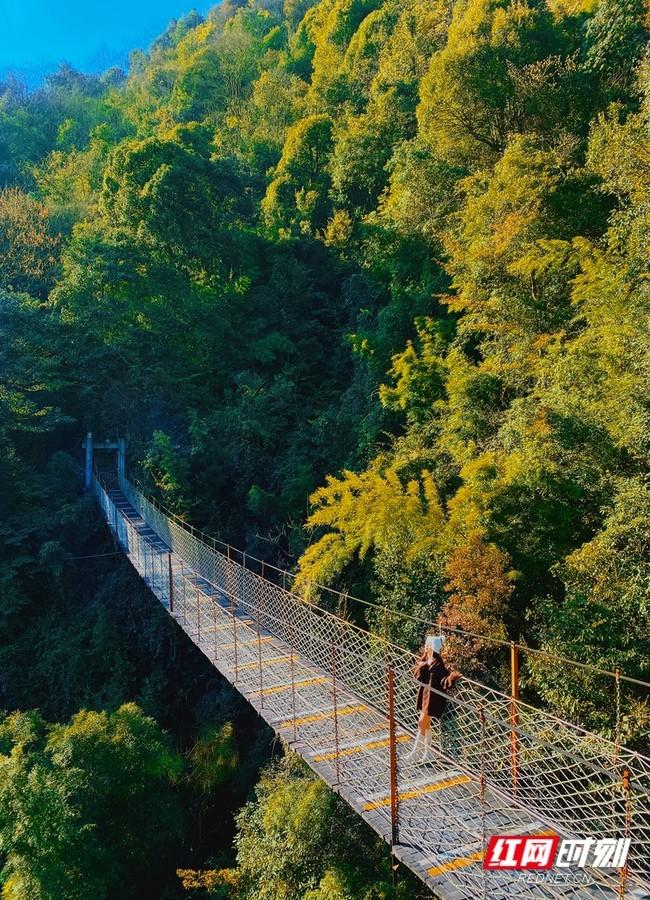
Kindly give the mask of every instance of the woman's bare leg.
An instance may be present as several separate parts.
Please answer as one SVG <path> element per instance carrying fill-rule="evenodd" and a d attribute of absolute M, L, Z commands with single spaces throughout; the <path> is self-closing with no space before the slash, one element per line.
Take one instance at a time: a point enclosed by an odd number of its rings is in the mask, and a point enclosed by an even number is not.
<path fill-rule="evenodd" d="M 415 738 L 414 744 L 410 752 L 407 754 L 406 759 L 409 761 L 413 760 L 423 738 L 419 725 L 418 726 Z"/>
<path fill-rule="evenodd" d="M 423 741 L 426 743 L 426 737 L 428 733 L 430 736 L 430 718 L 427 714 L 422 713 L 419 720 L 414 745 L 409 754 L 407 754 L 407 760 L 412 760 L 415 756 L 416 752 Z"/>
<path fill-rule="evenodd" d="M 424 742 L 423 755 L 422 757 L 423 761 L 427 760 L 430 756 L 431 741 L 432 733 L 431 725 L 431 721 L 429 718 L 429 726 L 426 731 L 424 735 Z"/>

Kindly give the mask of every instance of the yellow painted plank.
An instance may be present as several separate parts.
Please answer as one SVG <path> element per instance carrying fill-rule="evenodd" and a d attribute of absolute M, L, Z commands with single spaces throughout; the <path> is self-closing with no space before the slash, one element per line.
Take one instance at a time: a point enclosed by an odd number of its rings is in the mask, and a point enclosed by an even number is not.
<path fill-rule="evenodd" d="M 237 645 L 233 642 L 221 646 L 217 649 L 231 649 L 235 647 L 247 646 L 253 644 L 257 644 L 258 640 L 256 638 L 252 640 L 242 641 L 237 641 Z M 267 643 L 273 641 L 274 639 L 271 635 L 266 637 L 261 637 L 260 640 L 261 643 Z"/>
<path fill-rule="evenodd" d="M 428 870 L 428 874 L 433 877 L 468 866 L 482 859 L 483 855 L 482 850 L 465 857 L 458 858 L 431 868 Z"/>
<path fill-rule="evenodd" d="M 348 756 L 366 751 L 382 748 L 390 745 L 390 738 L 380 740 L 372 741 L 363 745 L 341 749 L 338 754 L 339 757 Z M 324 761 L 336 759 L 337 755 L 336 751 L 320 754 L 314 757 L 314 761 Z M 396 742 L 400 743 L 410 739 L 410 735 L 400 735 L 396 737 Z"/>
<path fill-rule="evenodd" d="M 469 776 L 464 775 L 460 775 L 433 783 L 399 794 L 399 800 L 404 801 L 416 798 L 420 796 L 469 782 L 471 780 Z M 366 803 L 363 808 L 365 812 L 390 805 L 391 800 L 389 796 L 379 800 Z"/>
<path fill-rule="evenodd" d="M 333 718 L 335 714 L 334 710 L 330 710 L 320 713 L 316 713 L 296 718 L 295 725 L 300 725 L 309 724 L 329 718 Z M 350 707 L 339 709 L 337 713 L 337 717 L 345 716 L 359 712 L 366 712 L 368 708 L 364 705 L 356 705 Z M 287 728 L 293 726 L 293 719 L 288 719 L 278 725 L 277 728 Z"/>
<path fill-rule="evenodd" d="M 292 684 L 288 683 L 264 688 L 261 692 L 258 690 L 251 693 L 260 693 L 265 696 L 290 690 L 292 690 Z M 295 682 L 293 686 L 296 689 L 318 684 L 326 683 L 329 679 L 321 677 L 309 679 Z"/>
<path fill-rule="evenodd" d="M 381 721 L 371 726 L 364 725 L 364 727 L 358 730 L 352 731 L 345 731 L 346 736 L 349 738 L 360 737 L 364 737 L 372 733 L 379 731 L 384 731 L 388 729 L 388 725 L 387 721 Z"/>
<path fill-rule="evenodd" d="M 205 625 L 201 622 L 201 632 L 228 631 L 233 632 L 233 627 L 232 622 L 225 624 L 215 626 L 213 625 Z M 253 620 L 237 620 L 237 626 L 241 625 L 247 627 L 253 624 Z"/>
<path fill-rule="evenodd" d="M 364 738 L 373 733 L 379 731 L 386 731 L 388 727 L 387 721 L 382 721 L 371 726 L 365 724 L 360 728 L 351 724 L 350 728 L 346 728 L 345 723 L 341 724 L 339 735 L 340 740 L 351 740 L 360 738 Z M 369 712 L 369 710 L 363 710 Z M 341 715 L 339 710 L 339 716 Z"/>
<path fill-rule="evenodd" d="M 433 877 L 468 866 L 475 862 L 483 859 L 483 849 L 467 856 L 458 858 L 433 867 L 428 870 L 428 874 Z M 521 834 L 537 837 L 555 836 L 556 832 L 549 830 L 545 830 L 531 835 L 525 831 Z"/>
<path fill-rule="evenodd" d="M 283 663 L 291 660 L 291 656 L 277 656 L 279 657 L 267 658 L 262 657 L 262 662 L 263 666 L 279 663 Z M 258 668 L 259 664 L 258 660 L 238 666 L 239 670 Z M 296 665 L 301 666 L 297 661 Z M 308 668 L 305 665 L 304 668 Z"/>

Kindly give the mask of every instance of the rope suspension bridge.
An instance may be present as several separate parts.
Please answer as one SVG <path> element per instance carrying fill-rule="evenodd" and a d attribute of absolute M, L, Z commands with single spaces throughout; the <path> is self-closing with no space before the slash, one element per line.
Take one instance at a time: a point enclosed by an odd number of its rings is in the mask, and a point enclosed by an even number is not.
<path fill-rule="evenodd" d="M 526 898 L 650 898 L 650 759 L 501 692 L 464 677 L 451 690 L 438 733 L 433 734 L 433 756 L 424 764 L 406 760 L 416 729 L 414 655 L 395 644 L 305 600 L 267 578 L 257 564 L 242 554 L 241 564 L 200 537 L 187 525 L 164 512 L 128 482 L 121 464 L 115 486 L 104 485 L 97 475 L 91 483 L 108 523 L 125 555 L 171 616 L 197 646 L 296 753 L 390 845 L 393 856 L 415 873 L 436 895 L 447 900 Z M 519 871 L 485 871 L 482 862 L 490 835 L 557 836 L 568 839 L 614 837 L 631 839 L 625 867 L 580 869 L 581 882 L 527 881 Z"/>

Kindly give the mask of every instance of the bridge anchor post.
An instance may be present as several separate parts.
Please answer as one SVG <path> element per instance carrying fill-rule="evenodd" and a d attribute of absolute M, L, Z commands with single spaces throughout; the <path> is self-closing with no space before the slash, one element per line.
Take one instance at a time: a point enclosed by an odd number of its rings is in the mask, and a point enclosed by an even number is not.
<path fill-rule="evenodd" d="M 201 641 L 201 627 L 200 614 L 201 610 L 200 595 L 200 589 L 197 580 L 195 596 L 196 604 L 196 615 L 197 637 L 197 642 L 200 647 Z"/>
<path fill-rule="evenodd" d="M 218 631 L 217 608 L 217 601 L 213 599 L 212 608 L 213 636 L 213 660 L 216 666 L 218 658 Z"/>
<path fill-rule="evenodd" d="M 174 613 L 174 587 L 172 567 L 172 557 L 171 553 L 168 553 L 168 565 L 169 587 L 169 607 L 170 613 Z"/>
<path fill-rule="evenodd" d="M 394 701 L 394 671 L 392 665 L 388 669 L 388 690 L 389 712 L 389 752 L 390 774 L 391 832 L 391 847 L 399 843 L 399 806 L 398 783 L 397 756 Z"/>
<path fill-rule="evenodd" d="M 631 787 L 631 773 L 629 768 L 625 767 L 622 774 L 622 790 L 624 799 L 625 809 L 624 815 L 625 819 L 624 836 L 630 838 L 632 820 L 631 797 L 630 789 Z M 625 896 L 629 870 L 627 862 L 620 868 L 619 876 L 618 895 L 619 900 L 624 900 Z"/>
<path fill-rule="evenodd" d="M 519 739 L 518 735 L 519 719 L 519 701 L 520 697 L 519 686 L 519 654 L 517 645 L 512 641 L 510 646 L 511 691 L 510 710 L 511 777 L 513 791 L 516 795 L 518 787 L 519 775 Z"/>
<path fill-rule="evenodd" d="M 262 656 L 261 637 L 260 608 L 259 591 L 255 591 L 255 602 L 254 609 L 256 629 L 257 649 L 258 672 L 259 682 L 260 708 L 264 708 L 264 695 L 263 672 Z M 247 567 L 247 562 L 245 551 L 242 555 L 243 574 L 244 584 L 246 579 Z"/>
<path fill-rule="evenodd" d="M 92 432 L 88 431 L 86 439 L 84 444 L 85 448 L 85 488 L 88 492 L 92 487 L 93 471 L 93 437 Z"/>
<path fill-rule="evenodd" d="M 340 784 L 340 755 L 339 738 L 338 715 L 337 675 L 337 660 L 336 643 L 332 639 L 331 646 L 332 674 L 333 717 L 334 725 L 335 748 L 336 758 L 335 766 L 336 774 L 336 784 Z"/>

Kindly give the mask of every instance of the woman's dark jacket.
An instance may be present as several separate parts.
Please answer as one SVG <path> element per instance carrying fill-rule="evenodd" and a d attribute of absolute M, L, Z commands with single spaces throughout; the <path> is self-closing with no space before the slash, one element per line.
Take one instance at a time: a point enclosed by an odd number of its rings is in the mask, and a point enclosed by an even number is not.
<path fill-rule="evenodd" d="M 437 718 L 441 717 L 446 705 L 446 698 L 433 691 L 443 691 L 442 682 L 450 673 L 439 654 L 434 653 L 431 663 L 419 662 L 416 672 L 416 678 L 421 685 L 418 691 L 417 702 L 417 710 L 421 711 L 424 705 L 425 712 L 429 715 Z"/>

